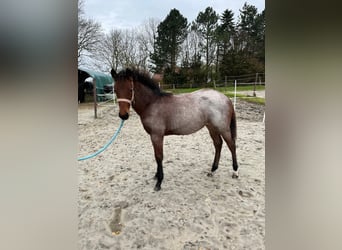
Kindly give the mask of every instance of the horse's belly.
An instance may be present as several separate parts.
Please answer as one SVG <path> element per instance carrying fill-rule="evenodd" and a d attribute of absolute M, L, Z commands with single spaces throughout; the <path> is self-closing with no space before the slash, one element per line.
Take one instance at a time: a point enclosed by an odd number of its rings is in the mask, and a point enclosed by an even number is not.
<path fill-rule="evenodd" d="M 199 130 L 204 127 L 205 123 L 205 120 L 201 117 L 189 117 L 186 119 L 179 117 L 175 116 L 172 120 L 170 120 L 166 129 L 166 134 L 185 135 L 191 134 Z"/>
<path fill-rule="evenodd" d="M 179 128 L 167 131 L 166 132 L 165 134 L 168 135 L 188 135 L 196 132 L 202 128 L 204 127 L 202 125 L 201 127 L 193 128 L 194 127 L 190 128 Z"/>

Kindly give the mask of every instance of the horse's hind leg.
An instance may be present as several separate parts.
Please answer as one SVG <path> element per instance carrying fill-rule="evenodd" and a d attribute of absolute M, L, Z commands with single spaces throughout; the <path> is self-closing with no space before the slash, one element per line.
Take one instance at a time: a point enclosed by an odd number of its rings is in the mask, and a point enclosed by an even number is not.
<path fill-rule="evenodd" d="M 155 157 L 157 164 L 157 171 L 155 177 L 158 180 L 154 189 L 155 191 L 159 191 L 161 188 L 161 184 L 164 176 L 163 173 L 163 168 L 162 164 L 163 158 L 163 136 L 153 135 L 151 135 L 151 140 L 153 145 L 155 156 Z"/>
<path fill-rule="evenodd" d="M 232 178 L 238 178 L 238 166 L 236 154 L 236 147 L 235 140 L 233 139 L 230 131 L 225 131 L 227 132 L 222 133 L 222 136 L 227 144 L 229 149 L 230 149 L 232 157 L 233 167 L 234 172 L 233 170 Z"/>
<path fill-rule="evenodd" d="M 217 170 L 220 158 L 222 146 L 222 139 L 220 135 L 217 130 L 208 126 L 207 126 L 210 135 L 213 141 L 213 142 L 215 149 L 215 156 L 214 161 L 212 165 L 211 173 L 208 174 L 208 176 L 212 176 L 212 173 L 216 171 Z"/>

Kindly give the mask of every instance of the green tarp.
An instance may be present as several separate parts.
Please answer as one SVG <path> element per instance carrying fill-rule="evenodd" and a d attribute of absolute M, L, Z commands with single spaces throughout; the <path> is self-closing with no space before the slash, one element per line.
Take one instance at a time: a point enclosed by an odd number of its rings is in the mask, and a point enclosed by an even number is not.
<path fill-rule="evenodd" d="M 105 94 L 104 90 L 104 86 L 107 85 L 112 85 L 114 82 L 111 76 L 100 72 L 97 72 L 90 70 L 82 68 L 78 68 L 78 81 L 80 82 L 84 82 L 88 77 L 92 77 L 95 81 L 96 85 L 97 101 L 102 101 L 104 100 L 104 96 L 103 95 Z"/>

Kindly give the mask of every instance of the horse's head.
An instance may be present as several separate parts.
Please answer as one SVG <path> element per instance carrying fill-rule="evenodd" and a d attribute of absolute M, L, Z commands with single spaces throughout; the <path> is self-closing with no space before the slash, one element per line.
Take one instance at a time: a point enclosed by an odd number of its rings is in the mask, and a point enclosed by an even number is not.
<path fill-rule="evenodd" d="M 133 72 L 129 69 L 124 70 L 126 71 L 122 71 L 117 74 L 113 68 L 111 71 L 112 78 L 115 80 L 114 88 L 119 106 L 119 117 L 124 120 L 127 120 L 129 117 L 129 111 L 133 101 L 134 101 L 134 93 Z"/>

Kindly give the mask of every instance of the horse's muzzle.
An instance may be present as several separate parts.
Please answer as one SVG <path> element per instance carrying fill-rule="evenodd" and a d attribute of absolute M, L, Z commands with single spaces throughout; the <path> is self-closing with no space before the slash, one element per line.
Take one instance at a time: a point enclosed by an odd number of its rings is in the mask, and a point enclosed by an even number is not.
<path fill-rule="evenodd" d="M 129 114 L 127 112 L 125 115 L 121 115 L 119 112 L 119 117 L 123 120 L 127 120 L 129 118 Z"/>

